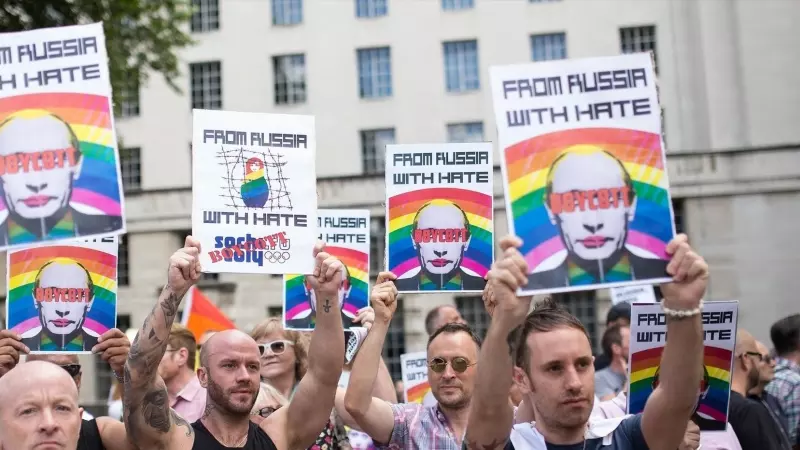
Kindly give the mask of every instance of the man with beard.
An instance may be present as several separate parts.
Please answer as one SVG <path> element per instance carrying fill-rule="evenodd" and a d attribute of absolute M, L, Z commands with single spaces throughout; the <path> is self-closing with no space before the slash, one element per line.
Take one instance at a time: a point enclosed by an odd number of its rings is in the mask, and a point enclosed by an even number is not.
<path fill-rule="evenodd" d="M 261 355 L 257 344 L 249 335 L 237 330 L 222 331 L 215 334 L 202 346 L 198 374 L 201 385 L 207 389 L 207 410 L 199 420 L 191 424 L 169 408 L 166 386 L 156 369 L 168 346 L 170 328 L 176 317 L 181 299 L 203 274 L 199 263 L 200 242 L 188 235 L 184 247 L 172 255 L 169 262 L 167 282 L 156 305 L 146 319 L 133 344 L 125 368 L 125 427 L 140 448 L 156 448 L 164 450 L 209 450 L 231 447 L 253 450 L 291 450 L 309 447 L 326 424 L 333 406 L 344 354 L 344 332 L 338 308 L 338 289 L 341 284 L 342 262 L 324 252 L 324 244 L 318 243 L 314 250 L 315 266 L 310 278 L 318 303 L 317 325 L 310 344 L 308 372 L 299 383 L 290 405 L 272 413 L 258 425 L 250 421 L 250 414 L 257 397 L 260 384 Z"/>
<path fill-rule="evenodd" d="M 466 427 L 474 385 L 474 378 L 480 344 L 480 340 L 467 325 L 456 323 L 445 324 L 430 336 L 427 347 L 428 367 L 428 381 L 437 404 L 432 407 L 417 403 L 393 404 L 370 395 L 379 366 L 383 344 L 393 315 L 397 307 L 396 299 L 397 291 L 392 281 L 393 275 L 386 273 L 373 290 L 372 298 L 376 319 L 354 361 L 349 384 L 345 397 L 345 408 L 362 430 L 369 435 L 378 446 L 409 450 L 435 449 L 439 450 L 460 449 Z"/>
<path fill-rule="evenodd" d="M 761 341 L 756 341 L 756 346 L 757 350 L 761 355 L 760 361 L 758 365 L 759 369 L 759 383 L 748 391 L 748 398 L 760 403 L 767 409 L 774 421 L 776 421 L 782 430 L 788 441 L 789 439 L 789 430 L 788 421 L 779 400 L 765 390 L 766 386 L 774 379 L 775 373 L 775 359 L 771 356 L 767 347 Z"/>
<path fill-rule="evenodd" d="M 477 388 L 467 428 L 467 447 L 471 449 L 526 449 L 595 450 L 601 447 L 605 450 L 676 449 L 683 441 L 700 382 L 703 353 L 702 299 L 707 287 L 708 267 L 704 260 L 692 250 L 685 235 L 679 235 L 665 248 L 672 258 L 666 269 L 674 281 L 662 286 L 662 310 L 666 317 L 668 341 L 662 353 L 661 384 L 651 395 L 642 414 L 625 416 L 598 423 L 589 420 L 594 400 L 594 371 L 591 345 L 587 332 L 579 320 L 551 299 L 544 300 L 529 313 L 532 297 L 517 297 L 516 291 L 527 282 L 527 264 L 519 249 L 523 242 L 514 236 L 508 236 L 500 242 L 502 254 L 488 274 L 489 310 L 493 310 L 492 319 L 481 354 L 476 383 Z M 536 422 L 513 425 L 513 411 L 506 401 L 512 382 L 516 382 L 524 392 L 524 401 L 532 406 Z M 509 345 L 509 336 L 518 326 L 513 347 Z M 510 348 L 515 349 L 513 363 Z"/>
<path fill-rule="evenodd" d="M 159 374 L 166 384 L 170 405 L 173 410 L 187 421 L 194 422 L 202 416 L 206 405 L 206 390 L 201 384 L 195 371 L 197 346 L 193 333 L 184 326 L 174 323 L 171 329 L 166 352 L 159 364 L 158 369 Z"/>
<path fill-rule="evenodd" d="M 459 291 L 468 291 L 483 290 L 486 281 L 479 276 L 468 273 L 462 268 L 463 258 L 471 240 L 470 226 L 467 215 L 458 205 L 448 200 L 434 200 L 422 206 L 415 215 L 411 229 L 411 237 L 421 269 L 413 276 L 395 280 L 395 284 L 398 290 L 403 292 L 452 290 Z"/>
<path fill-rule="evenodd" d="M 758 351 L 754 337 L 744 329 L 737 330 L 736 352 L 733 367 L 729 408 L 729 421 L 739 439 L 742 450 L 760 450 L 764 449 L 791 450 L 791 446 L 777 422 L 773 420 L 765 406 L 753 400 L 746 398 L 748 391 L 759 384 L 759 366 L 762 356 Z"/>
<path fill-rule="evenodd" d="M 529 274 L 526 289 L 535 290 L 613 282 L 665 278 L 667 262 L 650 255 L 644 256 L 633 251 L 627 246 L 629 224 L 633 221 L 636 211 L 637 197 L 632 180 L 621 161 L 610 153 L 598 147 L 581 145 L 568 148 L 554 160 L 547 175 L 545 205 L 550 221 L 556 228 L 566 251 L 562 259 L 550 261 L 536 272 Z"/>

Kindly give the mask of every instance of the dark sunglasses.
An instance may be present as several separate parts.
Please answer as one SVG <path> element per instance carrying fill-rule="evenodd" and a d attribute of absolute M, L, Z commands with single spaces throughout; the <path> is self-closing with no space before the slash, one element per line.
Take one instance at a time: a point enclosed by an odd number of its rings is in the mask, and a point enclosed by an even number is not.
<path fill-rule="evenodd" d="M 429 361 L 428 367 L 436 373 L 441 373 L 445 371 L 448 363 L 456 373 L 463 373 L 470 367 L 477 363 L 470 363 L 466 358 L 460 357 L 456 357 L 449 361 L 448 361 L 443 358 L 436 357 Z"/>
<path fill-rule="evenodd" d="M 284 340 L 277 340 L 275 341 L 269 342 L 262 344 L 258 344 L 259 351 L 262 357 L 266 355 L 266 350 L 269 349 L 272 354 L 277 355 L 283 354 L 286 350 L 287 346 L 295 345 L 292 341 Z"/>
<path fill-rule="evenodd" d="M 81 370 L 81 365 L 79 364 L 68 364 L 67 365 L 63 365 L 59 366 L 62 367 L 73 378 L 80 374 Z"/>
<path fill-rule="evenodd" d="M 760 361 L 764 361 L 769 362 L 771 358 L 762 354 L 758 352 L 745 352 L 741 355 L 744 356 L 751 356 L 755 357 Z"/>
<path fill-rule="evenodd" d="M 258 410 L 257 415 L 262 416 L 260 417 L 266 418 L 279 409 L 280 409 L 282 405 L 280 405 L 276 407 L 270 406 L 265 407 Z"/>

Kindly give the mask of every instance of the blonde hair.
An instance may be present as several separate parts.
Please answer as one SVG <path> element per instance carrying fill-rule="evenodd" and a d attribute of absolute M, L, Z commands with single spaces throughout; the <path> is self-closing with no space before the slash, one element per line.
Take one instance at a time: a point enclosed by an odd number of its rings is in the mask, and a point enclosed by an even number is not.
<path fill-rule="evenodd" d="M 187 367 L 194 370 L 197 362 L 197 344 L 194 334 L 187 328 L 179 324 L 173 324 L 171 328 L 168 340 L 168 344 L 176 350 L 182 348 L 186 348 L 188 353 L 187 360 Z"/>
<path fill-rule="evenodd" d="M 259 324 L 251 331 L 250 336 L 257 342 L 265 338 L 266 336 L 276 332 L 283 334 L 284 338 L 294 344 L 294 349 L 296 357 L 295 368 L 295 381 L 301 380 L 306 373 L 308 368 L 308 340 L 302 333 L 297 331 L 284 329 L 281 317 L 272 317 L 265 320 Z"/>

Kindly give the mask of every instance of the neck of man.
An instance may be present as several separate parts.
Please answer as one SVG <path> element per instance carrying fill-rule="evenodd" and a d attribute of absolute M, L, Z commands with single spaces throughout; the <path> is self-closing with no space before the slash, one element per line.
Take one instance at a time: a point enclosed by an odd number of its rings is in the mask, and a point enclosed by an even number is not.
<path fill-rule="evenodd" d="M 800 350 L 794 352 L 790 352 L 782 355 L 779 355 L 780 358 L 787 360 L 794 363 L 795 364 L 800 365 Z"/>
<path fill-rule="evenodd" d="M 612 371 L 618 374 L 627 375 L 625 365 L 625 359 L 621 356 L 613 356 L 611 362 L 609 366 Z"/>
<path fill-rule="evenodd" d="M 587 425 L 586 422 L 580 426 L 572 428 L 566 428 L 555 426 L 551 426 L 547 423 L 547 419 L 542 415 L 535 411 L 536 418 L 540 417 L 543 419 L 535 421 L 535 427 L 542 435 L 546 443 L 558 445 L 569 445 L 578 444 L 584 442 Z"/>
<path fill-rule="evenodd" d="M 737 368 L 732 378 L 731 386 L 731 390 L 740 394 L 741 395 L 746 397 L 750 388 L 753 387 L 748 385 L 748 374 L 741 369 Z"/>
<path fill-rule="evenodd" d="M 193 377 L 196 377 L 196 373 L 187 367 L 182 367 L 176 375 L 165 382 L 167 389 L 170 402 L 172 406 L 176 400 L 178 395 L 183 388 L 191 381 Z"/>
<path fill-rule="evenodd" d="M 250 414 L 232 415 L 224 410 L 214 403 L 210 396 L 206 399 L 208 403 L 206 411 L 201 419 L 202 423 L 217 441 L 226 447 L 242 447 L 246 441 L 246 437 L 249 429 Z"/>
<path fill-rule="evenodd" d="M 69 208 L 65 206 L 49 217 L 32 219 L 27 219 L 20 216 L 14 212 L 10 212 L 9 217 L 14 223 L 24 228 L 34 235 L 40 238 L 50 232 L 60 220 L 64 218 Z"/>
<path fill-rule="evenodd" d="M 453 436 L 459 445 L 461 445 L 464 434 L 465 433 L 469 416 L 470 408 L 469 404 L 459 408 L 452 408 L 439 404 L 440 409 L 447 419 L 449 424 L 452 428 L 454 436 Z"/>
<path fill-rule="evenodd" d="M 61 334 L 55 334 L 51 333 L 47 327 L 43 325 L 43 331 L 50 340 L 57 345 L 62 348 L 66 347 L 68 343 L 69 343 L 76 339 L 82 332 L 82 322 L 79 327 L 77 327 L 75 331 L 67 335 Z"/>
<path fill-rule="evenodd" d="M 768 382 L 759 381 L 759 383 L 755 386 L 751 388 L 748 392 L 749 395 L 761 398 L 765 390 L 765 388 L 768 383 Z"/>
<path fill-rule="evenodd" d="M 296 379 L 294 370 L 293 370 L 281 375 L 276 377 L 265 380 L 283 395 L 286 399 L 290 399 L 292 391 L 296 383 Z"/>
<path fill-rule="evenodd" d="M 421 272 L 424 277 L 428 280 L 433 283 L 440 288 L 444 285 L 459 273 L 457 269 L 445 274 L 433 274 L 429 272 L 423 268 Z"/>

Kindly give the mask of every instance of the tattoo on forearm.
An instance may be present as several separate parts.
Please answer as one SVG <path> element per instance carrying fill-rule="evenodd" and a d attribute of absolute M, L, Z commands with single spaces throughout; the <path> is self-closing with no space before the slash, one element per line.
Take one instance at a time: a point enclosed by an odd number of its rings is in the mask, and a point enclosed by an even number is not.
<path fill-rule="evenodd" d="M 169 432 L 171 423 L 170 418 L 170 409 L 168 405 L 168 397 L 167 392 L 163 389 L 158 389 L 149 392 L 144 395 L 142 402 L 142 413 L 145 424 L 158 431 L 164 433 Z"/>
<path fill-rule="evenodd" d="M 498 450 L 503 448 L 506 442 L 506 439 L 498 439 L 486 444 L 479 443 L 476 441 L 464 441 L 464 448 L 467 450 Z"/>
<path fill-rule="evenodd" d="M 180 303 L 180 298 L 174 292 L 170 292 L 170 293 L 166 299 L 160 302 L 161 309 L 164 315 L 165 327 L 170 327 L 176 316 Z"/>
<path fill-rule="evenodd" d="M 187 437 L 191 436 L 193 433 L 193 429 L 190 423 L 177 414 L 174 410 L 170 409 L 170 415 L 174 423 L 178 426 L 187 428 L 185 433 Z"/>
<path fill-rule="evenodd" d="M 329 313 L 331 309 L 330 300 L 331 299 L 326 299 L 323 308 L 325 313 Z"/>

